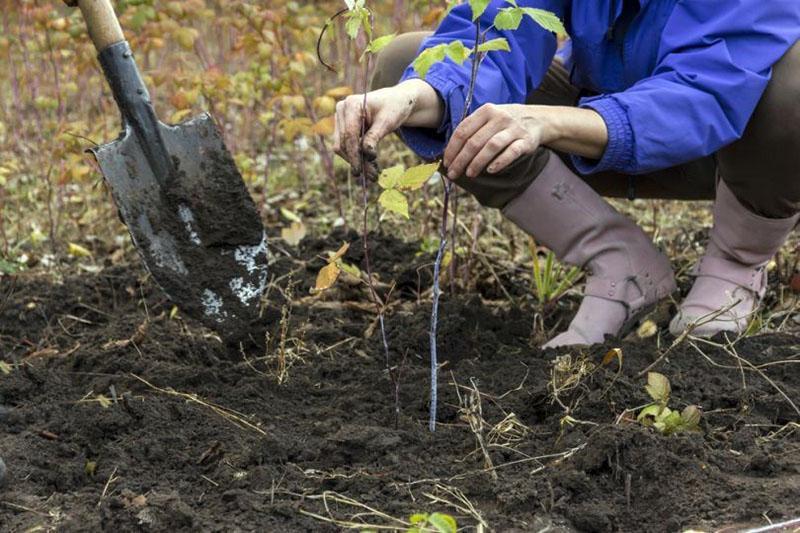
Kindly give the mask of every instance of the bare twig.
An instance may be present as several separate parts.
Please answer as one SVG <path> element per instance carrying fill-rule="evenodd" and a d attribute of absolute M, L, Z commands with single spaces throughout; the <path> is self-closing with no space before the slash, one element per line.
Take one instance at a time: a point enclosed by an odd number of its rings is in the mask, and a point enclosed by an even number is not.
<path fill-rule="evenodd" d="M 119 479 L 115 475 L 118 468 L 115 466 L 112 472 L 104 486 L 104 487 L 99 500 L 97 504 L 98 508 L 107 495 L 109 489 L 112 483 Z"/>
<path fill-rule="evenodd" d="M 660 364 L 675 348 L 684 342 L 687 338 L 691 337 L 692 333 L 699 327 L 713 321 L 721 315 L 727 312 L 740 302 L 737 300 L 714 312 L 703 316 L 688 325 L 686 329 L 682 332 L 660 356 L 643 370 L 637 374 L 637 378 L 643 377 L 654 368 Z"/>
<path fill-rule="evenodd" d="M 150 383 L 146 380 L 132 373 L 131 376 L 148 386 L 149 388 L 166 395 L 182 398 L 188 401 L 198 404 L 207 408 L 229 421 L 238 427 L 250 429 L 266 437 L 268 435 L 264 430 L 245 419 L 243 414 L 234 411 L 205 400 L 201 399 L 195 394 L 176 391 L 171 388 L 160 388 Z"/>

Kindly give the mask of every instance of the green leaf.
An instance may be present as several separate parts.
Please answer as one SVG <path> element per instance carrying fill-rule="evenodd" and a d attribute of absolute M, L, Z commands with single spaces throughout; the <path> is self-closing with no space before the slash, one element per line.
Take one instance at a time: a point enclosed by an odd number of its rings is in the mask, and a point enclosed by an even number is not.
<path fill-rule="evenodd" d="M 346 32 L 350 39 L 354 39 L 357 37 L 361 24 L 360 18 L 356 16 L 349 16 L 346 22 L 345 26 Z"/>
<path fill-rule="evenodd" d="M 404 190 L 416 190 L 422 188 L 438 169 L 440 164 L 439 162 L 428 164 L 420 165 L 407 169 L 399 178 L 396 183 L 397 188 Z"/>
<path fill-rule="evenodd" d="M 472 49 L 467 47 L 460 41 L 456 40 L 447 44 L 445 50 L 446 56 L 459 65 L 463 64 L 470 56 L 472 52 Z"/>
<path fill-rule="evenodd" d="M 485 42 L 478 46 L 478 52 L 501 51 L 510 51 L 510 47 L 508 41 L 504 38 L 497 38 Z"/>
<path fill-rule="evenodd" d="M 368 37 L 371 37 L 371 32 L 369 11 L 363 7 L 363 2 L 359 1 L 354 8 L 347 12 L 346 17 L 347 18 L 345 26 L 346 32 L 350 39 L 355 39 L 357 36 L 360 29 L 363 28 Z"/>
<path fill-rule="evenodd" d="M 428 518 L 428 514 L 426 513 L 415 513 L 409 518 L 409 522 L 414 525 L 419 524 L 426 522 Z"/>
<path fill-rule="evenodd" d="M 387 189 L 380 195 L 379 200 L 380 205 L 385 209 L 400 214 L 406 218 L 410 218 L 409 213 L 409 205 L 406 196 L 401 192 L 395 189 Z"/>
<path fill-rule="evenodd" d="M 367 52 L 374 54 L 376 54 L 392 42 L 395 38 L 397 34 L 395 33 L 393 34 L 387 35 L 377 38 L 370 42 L 367 48 Z"/>
<path fill-rule="evenodd" d="M 647 377 L 648 383 L 645 388 L 652 399 L 662 405 L 666 405 L 668 401 L 671 391 L 671 387 L 668 378 L 662 374 L 655 372 L 649 372 Z"/>
<path fill-rule="evenodd" d="M 442 513 L 432 513 L 428 518 L 428 523 L 435 528 L 436 533 L 456 533 L 457 529 L 457 525 L 456 521 L 452 516 Z"/>
<path fill-rule="evenodd" d="M 378 179 L 379 186 L 384 189 L 393 189 L 397 187 L 398 180 L 404 174 L 404 169 L 402 165 L 398 165 L 387 168 L 382 171 Z"/>
<path fill-rule="evenodd" d="M 357 266 L 350 264 L 346 263 L 340 260 L 336 263 L 342 271 L 356 278 L 361 278 L 361 270 Z"/>
<path fill-rule="evenodd" d="M 472 12 L 472 20 L 473 22 L 479 19 L 483 14 L 486 10 L 491 0 L 469 0 L 469 4 L 471 8 Z"/>
<path fill-rule="evenodd" d="M 21 269 L 18 263 L 14 263 L 0 258 L 0 273 L 5 274 L 13 274 L 17 272 Z"/>
<path fill-rule="evenodd" d="M 527 7 L 521 8 L 525 14 L 530 17 L 542 27 L 547 30 L 557 34 L 559 36 L 566 36 L 566 30 L 561 20 L 552 12 L 542 9 Z"/>
<path fill-rule="evenodd" d="M 657 423 L 658 424 L 663 424 L 663 428 L 661 431 L 665 434 L 670 434 L 680 430 L 683 425 L 683 421 L 679 412 L 667 409 L 665 409 L 665 413 Z M 666 411 L 670 411 L 667 414 Z"/>
<path fill-rule="evenodd" d="M 511 7 L 507 8 L 504 8 L 500 10 L 495 18 L 494 23 L 495 28 L 499 30 L 517 30 L 521 23 L 524 14 L 521 8 L 515 7 Z"/>
<path fill-rule="evenodd" d="M 412 64 L 415 71 L 423 80 L 432 66 L 444 60 L 446 56 L 446 44 L 440 44 L 422 51 L 416 58 Z"/>
<path fill-rule="evenodd" d="M 641 423 L 646 426 L 652 425 L 655 420 L 660 416 L 664 408 L 661 405 L 653 403 L 648 405 L 642 409 L 637 417 L 637 421 Z"/>

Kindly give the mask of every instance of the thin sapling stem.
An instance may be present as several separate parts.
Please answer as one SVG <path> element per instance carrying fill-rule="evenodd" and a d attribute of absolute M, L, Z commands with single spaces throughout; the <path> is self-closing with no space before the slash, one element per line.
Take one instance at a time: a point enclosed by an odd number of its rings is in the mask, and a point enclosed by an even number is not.
<path fill-rule="evenodd" d="M 440 287 L 440 275 L 442 262 L 447 242 L 448 220 L 448 215 L 453 184 L 450 180 L 445 179 L 444 194 L 440 231 L 440 242 L 436 258 L 434 263 L 432 305 L 430 332 L 430 371 L 431 375 L 430 386 L 430 393 L 429 428 L 432 433 L 436 430 L 436 426 L 438 402 L 438 354 L 437 345 L 439 304 L 441 292 Z M 465 103 L 461 118 L 461 122 L 467 117 L 473 99 L 478 71 L 481 59 L 479 48 L 486 35 L 481 33 L 480 18 L 474 22 L 476 32 L 473 53 L 473 58 L 469 88 L 465 99 Z M 456 227 L 453 223 L 451 238 L 455 241 Z M 455 247 L 450 261 L 454 261 Z"/>

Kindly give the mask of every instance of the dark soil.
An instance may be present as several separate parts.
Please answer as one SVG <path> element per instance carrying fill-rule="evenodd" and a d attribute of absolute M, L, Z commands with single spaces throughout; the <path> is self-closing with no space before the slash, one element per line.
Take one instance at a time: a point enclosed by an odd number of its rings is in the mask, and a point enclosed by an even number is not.
<path fill-rule="evenodd" d="M 394 427 L 393 396 L 371 310 L 363 288 L 342 281 L 323 296 L 309 296 L 323 251 L 337 249 L 344 234 L 325 241 L 308 240 L 290 254 L 274 248 L 270 341 L 233 351 L 194 321 L 168 316 L 172 307 L 138 266 L 110 267 L 100 273 L 65 276 L 62 282 L 32 274 L 18 277 L 10 297 L 0 303 L 0 354 L 14 367 L 0 377 L 0 453 L 10 469 L 5 488 L 0 490 L 0 530 L 22 531 L 39 526 L 64 531 L 338 531 L 342 526 L 306 515 L 311 512 L 333 520 L 387 523 L 368 515 L 354 501 L 402 520 L 415 512 L 445 511 L 471 530 L 477 523 L 462 495 L 493 531 L 616 531 L 665 531 L 784 520 L 800 515 L 800 418 L 784 395 L 800 405 L 800 338 L 784 334 L 747 338 L 734 346 L 743 363 L 722 349 L 700 345 L 706 357 L 687 344 L 677 348 L 656 368 L 672 381 L 674 407 L 696 404 L 703 408 L 702 432 L 663 436 L 630 421 L 625 412 L 648 402 L 639 373 L 673 340 L 665 335 L 604 346 L 554 362 L 562 353 L 534 348 L 533 308 L 526 298 L 504 301 L 488 275 L 477 280 L 478 290 L 443 298 L 440 349 L 441 368 L 439 425 L 436 434 L 428 432 L 428 336 L 430 259 L 413 255 L 419 246 L 384 238 L 375 241 L 375 261 L 384 281 L 398 281 L 386 322 L 392 357 L 400 365 L 401 416 Z M 497 478 L 489 474 L 456 392 L 457 381 L 464 404 L 470 399 L 471 379 L 480 391 L 484 436 Z M 288 315 L 287 297 L 293 301 L 283 332 L 290 365 L 285 383 L 277 384 L 275 376 L 282 329 L 274 318 Z M 623 365 L 600 363 L 612 346 L 623 348 Z M 526 293 L 521 281 L 507 281 L 512 296 Z M 347 261 L 358 262 L 360 246 L 354 243 Z M 490 431 L 508 416 L 505 431 Z"/>

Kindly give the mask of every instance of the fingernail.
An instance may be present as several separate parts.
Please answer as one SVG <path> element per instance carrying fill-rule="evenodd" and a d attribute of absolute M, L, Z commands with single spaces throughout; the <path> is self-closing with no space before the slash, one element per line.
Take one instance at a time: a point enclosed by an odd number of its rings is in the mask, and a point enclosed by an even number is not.
<path fill-rule="evenodd" d="M 496 167 L 495 166 L 491 166 L 487 168 L 488 172 L 492 174 L 495 173 L 496 169 Z"/>

